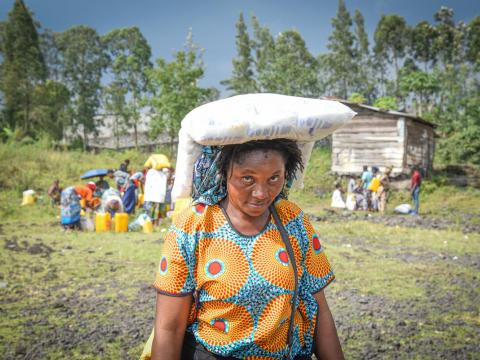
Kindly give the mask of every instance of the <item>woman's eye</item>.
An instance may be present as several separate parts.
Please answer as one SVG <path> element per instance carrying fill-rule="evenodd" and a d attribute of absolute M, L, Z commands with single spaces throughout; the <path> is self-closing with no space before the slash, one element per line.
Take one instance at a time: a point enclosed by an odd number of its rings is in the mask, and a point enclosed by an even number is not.
<path fill-rule="evenodd" d="M 277 175 L 273 176 L 270 178 L 271 183 L 272 182 L 276 182 L 281 178 Z"/>
<path fill-rule="evenodd" d="M 243 176 L 242 179 L 242 181 L 249 184 L 253 182 L 253 177 L 249 176 Z"/>

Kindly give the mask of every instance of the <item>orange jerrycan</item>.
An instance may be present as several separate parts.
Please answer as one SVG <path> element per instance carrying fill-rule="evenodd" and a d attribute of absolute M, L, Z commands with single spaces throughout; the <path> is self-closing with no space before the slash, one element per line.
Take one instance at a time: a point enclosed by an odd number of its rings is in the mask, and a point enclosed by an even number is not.
<path fill-rule="evenodd" d="M 96 232 L 106 232 L 110 231 L 111 219 L 110 213 L 106 212 L 108 213 L 97 213 L 95 219 L 95 226 Z"/>
<path fill-rule="evenodd" d="M 128 230 L 128 223 L 129 217 L 127 213 L 116 213 L 115 216 L 114 220 L 115 224 L 114 229 L 115 227 L 115 232 L 127 232 Z"/>

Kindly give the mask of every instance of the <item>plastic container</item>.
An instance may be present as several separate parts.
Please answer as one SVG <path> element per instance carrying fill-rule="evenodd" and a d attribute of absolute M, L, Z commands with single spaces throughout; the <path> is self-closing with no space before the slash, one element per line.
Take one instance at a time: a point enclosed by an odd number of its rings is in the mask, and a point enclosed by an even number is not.
<path fill-rule="evenodd" d="M 93 231 L 95 230 L 95 226 L 93 217 L 89 215 L 83 215 L 85 216 L 81 216 L 80 223 L 80 228 L 84 231 Z"/>
<path fill-rule="evenodd" d="M 27 190 L 23 192 L 23 196 L 21 205 L 23 206 L 26 205 L 31 205 L 35 204 L 36 200 L 36 194 L 34 190 Z"/>
<path fill-rule="evenodd" d="M 137 207 L 141 207 L 144 203 L 144 194 L 139 194 L 138 196 L 137 203 Z"/>
<path fill-rule="evenodd" d="M 152 233 L 153 231 L 153 224 L 151 220 L 150 219 L 146 219 L 143 224 L 143 232 L 146 233 Z"/>
<path fill-rule="evenodd" d="M 95 219 L 95 226 L 96 232 L 106 232 L 110 231 L 111 223 L 111 218 L 110 213 L 97 213 Z"/>
<path fill-rule="evenodd" d="M 127 232 L 128 230 L 128 223 L 129 217 L 127 213 L 116 213 L 115 215 L 114 222 L 114 226 L 115 232 Z"/>

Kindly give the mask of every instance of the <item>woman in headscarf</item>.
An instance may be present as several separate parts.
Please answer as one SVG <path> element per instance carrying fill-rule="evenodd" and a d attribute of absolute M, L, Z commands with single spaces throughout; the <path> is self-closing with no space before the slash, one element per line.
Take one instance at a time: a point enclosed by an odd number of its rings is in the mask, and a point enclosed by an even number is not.
<path fill-rule="evenodd" d="M 68 187 L 62 191 L 60 203 L 61 203 L 61 225 L 66 229 L 70 229 L 79 228 L 80 223 L 81 209 L 94 208 L 98 205 L 93 196 L 93 192 L 95 191 L 96 187 L 95 183 L 90 182 L 83 186 L 72 186 Z"/>
<path fill-rule="evenodd" d="M 113 219 L 116 213 L 124 213 L 124 206 L 119 191 L 113 188 L 110 188 L 103 193 L 101 201 L 101 205 L 98 212 L 106 213 L 110 213 L 111 218 Z"/>
<path fill-rule="evenodd" d="M 157 290 L 156 315 L 151 359 L 310 359 L 313 353 L 320 359 L 344 359 L 332 316 L 322 290 L 333 281 L 334 276 L 318 236 L 304 213 L 295 204 L 285 199 L 297 171 L 303 169 L 300 150 L 294 141 L 283 139 L 253 141 L 221 148 L 205 147 L 202 155 L 195 165 L 194 182 L 194 205 L 180 213 L 165 240 L 154 285 Z"/>

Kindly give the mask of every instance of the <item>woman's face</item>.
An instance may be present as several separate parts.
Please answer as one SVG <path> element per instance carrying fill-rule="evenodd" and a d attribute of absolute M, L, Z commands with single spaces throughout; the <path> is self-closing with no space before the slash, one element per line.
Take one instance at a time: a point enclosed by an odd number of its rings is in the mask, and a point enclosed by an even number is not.
<path fill-rule="evenodd" d="M 233 163 L 227 176 L 227 190 L 229 203 L 246 215 L 253 217 L 261 216 L 268 208 L 281 191 L 283 187 L 285 179 L 285 160 L 279 152 L 272 150 L 258 150 L 246 154 L 243 158 L 241 164 Z"/>

